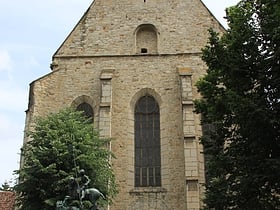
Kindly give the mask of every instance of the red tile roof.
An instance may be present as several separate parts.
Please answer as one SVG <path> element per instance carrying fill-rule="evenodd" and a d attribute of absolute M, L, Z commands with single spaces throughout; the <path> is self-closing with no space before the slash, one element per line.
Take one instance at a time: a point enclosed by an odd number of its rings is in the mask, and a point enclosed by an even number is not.
<path fill-rule="evenodd" d="M 3 191 L 1 192 L 0 193 L 0 209 L 3 210 L 13 210 L 15 205 L 16 194 L 14 192 L 8 191 Z"/>

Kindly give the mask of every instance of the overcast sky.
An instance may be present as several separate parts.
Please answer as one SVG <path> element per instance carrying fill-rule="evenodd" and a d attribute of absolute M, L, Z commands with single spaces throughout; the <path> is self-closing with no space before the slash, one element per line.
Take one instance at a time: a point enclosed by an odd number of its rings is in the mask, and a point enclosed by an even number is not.
<path fill-rule="evenodd" d="M 0 185 L 7 181 L 14 180 L 13 171 L 19 169 L 19 154 L 23 141 L 23 134 L 25 118 L 25 110 L 27 110 L 29 85 L 32 81 L 50 72 L 51 57 L 73 28 L 90 5 L 93 0 L 49 0 L 45 1 L 35 0 L 0 0 L 0 24 L 1 28 L 0 37 Z M 222 17 L 226 16 L 224 11 L 226 7 L 236 4 L 239 0 L 202 0 L 209 9 L 224 26 L 226 24 Z"/>

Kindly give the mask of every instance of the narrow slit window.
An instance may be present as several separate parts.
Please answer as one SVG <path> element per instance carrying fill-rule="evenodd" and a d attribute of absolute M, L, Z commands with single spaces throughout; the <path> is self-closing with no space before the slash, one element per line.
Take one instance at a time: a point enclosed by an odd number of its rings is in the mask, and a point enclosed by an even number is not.
<path fill-rule="evenodd" d="M 147 53 L 148 52 L 147 48 L 141 48 L 141 53 Z"/>

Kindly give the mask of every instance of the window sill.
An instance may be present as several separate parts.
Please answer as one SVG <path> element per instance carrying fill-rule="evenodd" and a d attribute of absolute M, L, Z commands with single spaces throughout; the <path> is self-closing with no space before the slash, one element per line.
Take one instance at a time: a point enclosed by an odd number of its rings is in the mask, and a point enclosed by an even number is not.
<path fill-rule="evenodd" d="M 168 191 L 165 188 L 161 187 L 136 187 L 128 192 L 131 194 L 135 194 L 146 193 L 165 193 Z"/>

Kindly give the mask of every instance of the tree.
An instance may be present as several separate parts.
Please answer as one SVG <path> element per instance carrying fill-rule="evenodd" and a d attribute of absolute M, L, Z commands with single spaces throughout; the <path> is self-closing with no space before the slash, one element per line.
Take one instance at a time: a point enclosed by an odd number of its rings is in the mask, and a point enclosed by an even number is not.
<path fill-rule="evenodd" d="M 201 141 L 204 146 L 204 150 L 207 161 L 207 178 L 205 198 L 206 209 L 215 208 L 216 210 L 225 209 L 279 209 L 280 201 L 280 108 L 280 0 L 242 0 L 237 5 L 227 9 L 227 18 L 230 27 L 222 36 L 210 29 L 210 36 L 208 44 L 203 50 L 203 59 L 208 67 L 206 75 L 198 81 L 197 88 L 203 97 L 195 102 L 196 112 L 202 114 L 202 124 L 205 129 Z"/>
<path fill-rule="evenodd" d="M 93 129 L 93 125 L 83 116 L 82 112 L 78 112 L 67 108 L 56 113 L 53 113 L 44 118 L 38 118 L 34 124 L 34 128 L 28 134 L 31 139 L 22 147 L 22 154 L 24 158 L 24 164 L 22 168 L 16 172 L 19 176 L 20 182 L 14 187 L 19 196 L 18 199 L 22 209 L 54 209 L 56 201 L 63 200 L 65 195 L 68 195 L 68 185 L 71 177 L 77 177 L 77 171 L 83 168 L 90 179 L 91 179 L 90 186 L 98 188 L 109 199 L 113 197 L 117 192 L 115 180 L 113 172 L 111 168 L 109 158 L 112 157 L 112 153 L 106 149 L 108 145 L 109 139 L 104 139 L 100 137 L 97 131 Z"/>
<path fill-rule="evenodd" d="M 0 190 L 1 191 L 13 191 L 13 187 L 9 184 L 13 181 L 8 181 L 10 182 L 6 181 L 1 185 Z"/>

